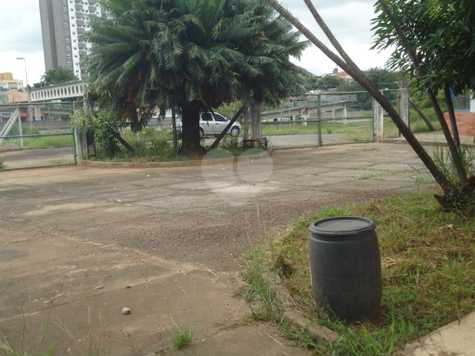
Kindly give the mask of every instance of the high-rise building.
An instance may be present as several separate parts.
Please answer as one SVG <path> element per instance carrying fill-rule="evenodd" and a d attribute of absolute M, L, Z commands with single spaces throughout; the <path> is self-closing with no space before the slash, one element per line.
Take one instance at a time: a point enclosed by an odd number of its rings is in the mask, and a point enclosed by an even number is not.
<path fill-rule="evenodd" d="M 99 0 L 39 0 L 42 29 L 43 42 L 46 70 L 61 67 L 70 69 L 80 80 L 85 74 L 85 60 L 90 49 L 90 44 L 88 44 L 85 35 L 89 30 L 92 18 L 101 15 L 101 10 L 99 4 Z"/>

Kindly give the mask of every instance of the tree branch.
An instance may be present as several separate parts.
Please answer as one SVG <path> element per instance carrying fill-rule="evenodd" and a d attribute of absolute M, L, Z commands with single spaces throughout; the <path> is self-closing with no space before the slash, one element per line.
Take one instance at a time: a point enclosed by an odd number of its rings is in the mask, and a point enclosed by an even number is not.
<path fill-rule="evenodd" d="M 459 132 L 457 123 L 452 95 L 450 88 L 446 85 L 445 92 L 445 97 L 448 109 L 449 117 L 451 125 L 452 130 L 452 134 L 456 145 L 459 150 L 461 145 Z"/>
<path fill-rule="evenodd" d="M 389 101 L 383 94 L 381 94 L 375 84 L 373 83 L 361 73 L 355 70 L 324 44 L 307 28 L 287 10 L 279 4 L 278 0 L 267 0 L 275 10 L 281 14 L 285 18 L 330 59 L 348 73 L 356 81 L 370 93 L 381 105 L 391 118 L 402 134 L 430 172 L 434 178 L 445 191 L 450 191 L 451 184 L 434 162 L 430 156 L 398 114 Z"/>
<path fill-rule="evenodd" d="M 409 103 L 418 114 L 425 123 L 430 131 L 435 131 L 435 128 L 427 117 L 417 105 L 410 99 L 409 98 Z"/>
<path fill-rule="evenodd" d="M 208 152 L 218 147 L 219 144 L 234 124 L 237 120 L 244 112 L 247 108 L 247 103 L 244 103 L 241 107 L 234 115 L 226 127 L 216 139 L 212 145 L 207 149 L 207 153 Z"/>
<path fill-rule="evenodd" d="M 451 134 L 448 126 L 446 122 L 436 94 L 432 88 L 429 88 L 428 93 L 431 103 L 438 118 L 445 137 L 455 166 L 458 174 L 459 179 L 462 185 L 466 185 L 467 177 L 460 155 L 460 152 Z M 413 63 L 417 77 L 421 77 L 420 68 L 420 62 L 415 49 L 410 45 L 408 40 L 395 17 L 393 14 L 393 10 L 389 8 L 387 0 L 380 0 L 383 11 L 389 19 L 395 30 L 401 44 Z"/>

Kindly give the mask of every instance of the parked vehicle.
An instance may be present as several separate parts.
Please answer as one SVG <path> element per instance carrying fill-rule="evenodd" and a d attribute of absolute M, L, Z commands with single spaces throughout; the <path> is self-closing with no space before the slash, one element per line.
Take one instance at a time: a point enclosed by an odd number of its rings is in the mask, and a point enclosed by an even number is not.
<path fill-rule="evenodd" d="M 222 133 L 222 131 L 226 128 L 230 121 L 223 115 L 216 112 L 215 111 L 214 115 L 210 112 L 202 112 L 200 119 L 200 136 L 203 137 L 212 136 L 216 136 Z M 231 136 L 236 137 L 240 136 L 241 130 L 241 123 L 235 122 L 228 132 Z M 176 123 L 178 133 L 182 131 L 182 123 L 181 118 L 177 118 Z"/>

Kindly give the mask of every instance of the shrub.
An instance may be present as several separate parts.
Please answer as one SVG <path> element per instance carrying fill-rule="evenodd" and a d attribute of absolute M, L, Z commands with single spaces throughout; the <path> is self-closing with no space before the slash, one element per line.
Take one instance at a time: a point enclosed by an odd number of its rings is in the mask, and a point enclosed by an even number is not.
<path fill-rule="evenodd" d="M 104 156 L 112 158 L 119 154 L 122 151 L 116 135 L 119 133 L 123 123 L 115 112 L 101 111 L 94 117 L 93 124 L 94 134 L 96 142 L 96 147 L 98 152 L 98 156 Z"/>

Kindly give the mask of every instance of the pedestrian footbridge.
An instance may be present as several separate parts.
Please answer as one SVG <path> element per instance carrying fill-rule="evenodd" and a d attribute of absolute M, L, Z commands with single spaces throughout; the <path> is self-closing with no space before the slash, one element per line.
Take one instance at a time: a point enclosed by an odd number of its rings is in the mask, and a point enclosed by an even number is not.
<path fill-rule="evenodd" d="M 58 85 L 54 85 L 45 87 L 31 89 L 30 98 L 31 102 L 42 102 L 56 100 L 63 100 L 81 98 L 85 95 L 86 90 L 87 86 L 85 82 L 77 81 L 75 82 L 70 82 Z"/>

